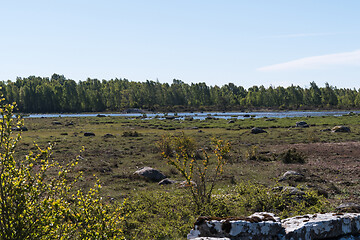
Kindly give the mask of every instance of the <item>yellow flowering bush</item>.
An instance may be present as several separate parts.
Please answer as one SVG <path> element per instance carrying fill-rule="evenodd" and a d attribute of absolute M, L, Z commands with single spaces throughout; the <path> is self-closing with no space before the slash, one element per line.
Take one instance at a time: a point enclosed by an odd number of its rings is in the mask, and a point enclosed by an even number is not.
<path fill-rule="evenodd" d="M 16 134 L 13 132 L 14 128 L 22 129 L 23 121 L 19 118 L 15 118 L 13 112 L 14 104 L 3 104 L 4 99 L 0 99 L 0 221 L 0 239 L 123 239 L 123 233 L 121 229 L 123 217 L 120 213 L 123 204 L 106 204 L 99 195 L 100 183 L 96 182 L 93 188 L 85 192 L 75 190 L 75 184 L 81 175 L 80 173 L 75 177 L 69 175 L 78 163 L 78 157 L 64 166 L 51 159 L 51 146 L 44 149 L 37 146 L 37 152 L 31 152 L 22 159 L 15 159 L 14 155 L 17 144 L 21 137 L 20 133 Z M 56 170 L 58 175 L 51 174 Z"/>

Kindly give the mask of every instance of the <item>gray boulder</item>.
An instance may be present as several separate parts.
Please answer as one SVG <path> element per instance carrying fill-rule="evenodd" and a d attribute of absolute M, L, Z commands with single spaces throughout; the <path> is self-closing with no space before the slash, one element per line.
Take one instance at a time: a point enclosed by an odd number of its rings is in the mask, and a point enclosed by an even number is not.
<path fill-rule="evenodd" d="M 289 171 L 285 172 L 280 178 L 279 181 L 292 180 L 296 181 L 300 181 L 304 179 L 304 175 L 299 173 L 295 171 Z"/>
<path fill-rule="evenodd" d="M 296 127 L 299 127 L 306 128 L 310 126 L 304 121 L 299 121 L 301 122 L 296 122 Z"/>
<path fill-rule="evenodd" d="M 150 167 L 145 167 L 141 169 L 134 172 L 134 174 L 145 178 L 149 180 L 158 182 L 166 178 L 166 176 L 158 170 L 155 169 Z"/>
<path fill-rule="evenodd" d="M 332 132 L 351 132 L 350 128 L 345 126 L 336 126 L 332 128 Z"/>
<path fill-rule="evenodd" d="M 255 127 L 251 129 L 251 133 L 253 134 L 266 133 L 268 132 L 258 127 Z"/>

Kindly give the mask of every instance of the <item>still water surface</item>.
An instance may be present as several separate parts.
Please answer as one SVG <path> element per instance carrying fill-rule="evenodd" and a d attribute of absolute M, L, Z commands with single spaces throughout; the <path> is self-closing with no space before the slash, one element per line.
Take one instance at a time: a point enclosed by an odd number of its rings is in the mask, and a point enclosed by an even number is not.
<path fill-rule="evenodd" d="M 193 119 L 198 119 L 203 120 L 208 117 L 227 119 L 233 118 L 236 119 L 243 119 L 251 117 L 256 118 L 261 118 L 265 117 L 270 118 L 300 117 L 319 116 L 341 116 L 349 113 L 349 111 L 280 111 L 282 112 L 276 111 L 278 112 L 246 112 L 248 113 L 240 112 L 205 112 L 183 113 L 170 113 L 166 114 L 162 113 L 150 113 L 146 114 L 146 118 L 150 119 L 156 117 L 160 119 L 165 119 L 166 115 L 169 118 L 176 116 L 179 119 L 183 119 L 186 117 L 193 117 Z M 26 118 L 37 118 L 60 117 L 94 117 L 99 115 L 95 113 L 80 113 L 78 114 L 31 114 L 26 116 Z M 145 116 L 141 113 L 110 113 L 106 114 L 100 114 L 106 116 L 117 117 L 117 116 L 133 118 Z M 352 112 L 359 115 L 360 111 L 356 111 Z"/>

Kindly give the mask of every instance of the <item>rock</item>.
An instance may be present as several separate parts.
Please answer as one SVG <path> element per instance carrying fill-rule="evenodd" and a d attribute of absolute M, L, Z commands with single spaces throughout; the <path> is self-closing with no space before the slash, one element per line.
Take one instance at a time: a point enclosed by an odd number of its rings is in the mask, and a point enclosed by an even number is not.
<path fill-rule="evenodd" d="M 28 128 L 24 126 L 20 126 L 22 127 L 14 127 L 13 126 L 12 131 L 28 131 Z"/>
<path fill-rule="evenodd" d="M 184 188 L 194 186 L 196 187 L 197 186 L 196 182 L 192 181 L 191 181 L 189 185 L 187 181 L 183 181 L 179 183 L 179 187 L 182 188 Z"/>
<path fill-rule="evenodd" d="M 251 117 L 250 116 L 249 114 L 246 114 L 242 117 L 247 118 Z"/>
<path fill-rule="evenodd" d="M 253 134 L 266 133 L 268 132 L 258 127 L 255 127 L 251 129 L 251 133 Z"/>
<path fill-rule="evenodd" d="M 102 137 L 107 138 L 115 138 L 117 137 L 112 134 L 106 133 L 108 134 L 106 134 Z"/>
<path fill-rule="evenodd" d="M 101 114 L 97 114 L 96 117 L 106 117 L 106 115 Z"/>
<path fill-rule="evenodd" d="M 88 136 L 86 137 L 91 136 L 95 136 L 95 134 L 91 132 L 84 132 L 84 136 Z"/>
<path fill-rule="evenodd" d="M 345 126 L 336 126 L 332 128 L 332 132 L 351 132 L 350 128 Z"/>
<path fill-rule="evenodd" d="M 264 120 L 266 121 L 275 121 L 277 119 L 271 118 L 269 119 Z"/>
<path fill-rule="evenodd" d="M 162 180 L 157 184 L 162 185 L 167 185 L 176 183 L 177 181 L 166 178 Z"/>
<path fill-rule="evenodd" d="M 75 124 L 72 122 L 68 122 L 70 123 L 66 123 L 65 126 L 71 126 Z"/>
<path fill-rule="evenodd" d="M 360 213 L 327 213 L 309 214 L 285 219 L 281 221 L 271 213 L 256 213 L 248 217 L 233 217 L 227 218 L 205 217 L 199 217 L 194 224 L 194 229 L 190 231 L 187 237 L 189 239 L 235 239 L 239 240 L 252 239 L 261 240 L 259 239 L 284 240 L 319 240 L 323 239 L 344 240 L 360 240 Z"/>
<path fill-rule="evenodd" d="M 306 122 L 302 121 L 298 122 L 296 122 L 296 127 L 300 127 L 305 128 L 309 127 L 309 126 Z"/>
<path fill-rule="evenodd" d="M 345 212 L 360 213 L 360 204 L 352 203 L 344 203 L 342 204 L 337 207 L 336 208 L 337 211 L 341 212 Z"/>
<path fill-rule="evenodd" d="M 160 171 L 150 167 L 145 167 L 141 169 L 134 172 L 134 174 L 145 178 L 152 181 L 157 181 L 157 182 L 161 181 L 161 180 L 166 178 L 166 176 L 160 172 Z"/>
<path fill-rule="evenodd" d="M 354 213 L 337 214 L 335 213 L 325 213 L 323 214 L 309 214 L 307 215 L 294 217 L 282 220 L 282 225 L 284 228 L 286 234 L 284 239 L 327 239 L 338 239 L 346 235 L 353 234 L 359 234 L 360 230 L 360 214 Z"/>
<path fill-rule="evenodd" d="M 199 237 L 216 237 L 222 239 L 226 238 L 233 239 L 260 239 L 267 240 L 278 239 L 278 235 L 284 232 L 279 218 L 275 217 L 274 214 L 262 212 L 263 213 L 256 213 L 248 217 L 236 217 L 222 218 L 200 217 L 197 220 L 194 224 L 194 229 L 190 231 L 187 237 L 189 239 L 202 239 Z"/>
<path fill-rule="evenodd" d="M 279 181 L 289 180 L 300 181 L 304 179 L 304 175 L 299 173 L 295 171 L 289 171 L 285 172 L 282 176 L 283 177 L 280 177 Z"/>
<path fill-rule="evenodd" d="M 293 195 L 300 196 L 305 195 L 305 192 L 304 192 L 297 188 L 295 187 L 287 186 L 283 188 L 281 192 L 284 194 L 289 195 Z"/>
<path fill-rule="evenodd" d="M 228 123 L 229 124 L 235 123 L 235 121 L 233 120 L 229 120 Z"/>
<path fill-rule="evenodd" d="M 62 125 L 62 123 L 58 121 L 53 121 L 52 124 L 55 125 Z"/>

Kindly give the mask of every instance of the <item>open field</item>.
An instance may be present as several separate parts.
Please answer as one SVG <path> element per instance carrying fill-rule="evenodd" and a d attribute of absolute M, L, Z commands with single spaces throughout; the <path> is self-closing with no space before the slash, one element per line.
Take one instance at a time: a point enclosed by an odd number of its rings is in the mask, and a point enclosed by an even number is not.
<path fill-rule="evenodd" d="M 164 134 L 177 134 L 183 132 L 197 141 L 200 147 L 210 147 L 210 139 L 214 137 L 230 141 L 232 146 L 231 155 L 225 168 L 224 174 L 217 186 L 230 186 L 236 183 L 249 180 L 260 184 L 271 185 L 275 184 L 281 175 L 288 170 L 294 170 L 304 174 L 307 180 L 303 183 L 326 191 L 330 200 L 335 203 L 360 199 L 360 141 L 360 119 L 358 115 L 350 116 L 334 117 L 286 118 L 269 121 L 265 118 L 238 120 L 230 124 L 228 120 L 216 120 L 212 119 L 203 121 L 155 120 L 127 119 L 118 117 L 70 118 L 51 118 L 25 119 L 25 126 L 30 130 L 22 133 L 23 138 L 18 147 L 18 154 L 22 155 L 33 148 L 33 141 L 43 147 L 50 143 L 55 144 L 53 157 L 60 162 L 65 162 L 78 155 L 82 145 L 86 150 L 83 154 L 77 170 L 84 172 L 83 187 L 89 187 L 94 179 L 93 174 L 99 177 L 102 183 L 104 196 L 117 199 L 121 199 L 130 195 L 135 192 L 154 190 L 164 188 L 155 183 L 134 178 L 133 172 L 145 166 L 153 167 L 160 170 L 171 179 L 181 179 L 175 169 L 167 164 L 161 157 L 155 143 Z M 275 155 L 293 148 L 303 154 L 306 160 L 306 164 L 285 164 L 278 160 Z M 343 125 L 351 127 L 351 133 L 337 133 L 321 130 L 331 128 L 337 125 Z M 256 151 L 259 156 L 264 156 L 267 161 L 261 160 L 250 160 L 246 158 L 246 153 L 255 147 Z M 267 133 L 257 134 L 250 134 L 251 127 L 261 127 L 266 129 Z M 300 120 L 309 123 L 310 128 L 295 128 L 295 123 Z M 84 132 L 93 132 L 95 136 L 88 137 L 84 136 Z M 138 133 L 138 136 L 125 136 L 125 132 Z M 104 137 L 105 134 L 112 134 L 114 137 Z"/>
<path fill-rule="evenodd" d="M 269 119 L 265 118 L 229 121 L 224 119 L 190 120 L 159 120 L 127 119 L 123 117 L 35 118 L 25 119 L 25 125 L 29 131 L 22 132 L 22 139 L 17 147 L 16 155 L 23 158 L 30 150 L 37 151 L 34 142 L 45 148 L 49 143 L 54 145 L 52 157 L 61 163 L 66 163 L 80 154 L 80 149 L 84 146 L 85 150 L 81 155 L 76 171 L 83 171 L 83 176 L 78 183 L 78 188 L 85 189 L 91 188 L 98 177 L 102 184 L 101 194 L 108 203 L 127 200 L 122 214 L 126 216 L 123 229 L 127 239 L 180 239 L 185 238 L 199 214 L 194 211 L 194 206 L 187 188 L 180 188 L 178 184 L 162 185 L 137 177 L 132 173 L 141 168 L 147 166 L 158 169 L 172 180 L 184 180 L 176 168 L 167 164 L 166 160 L 162 159 L 156 143 L 166 134 L 175 135 L 185 135 L 194 139 L 198 148 L 212 150 L 211 139 L 215 138 L 229 141 L 232 147 L 222 176 L 216 183 L 210 208 L 203 210 L 205 214 L 222 217 L 249 214 L 255 211 L 275 211 L 281 218 L 307 212 L 330 211 L 341 203 L 352 202 L 359 203 L 360 197 L 360 116 L 353 114 L 340 117 L 322 117 Z M 292 186 L 308 192 L 301 197 L 301 201 L 290 202 L 275 191 L 280 187 Z M 303 175 L 300 179 L 279 180 L 283 174 L 291 169 Z M 338 125 L 348 126 L 352 132 L 333 132 L 328 129 Z M 262 127 L 267 133 L 252 134 L 251 127 Z M 295 127 L 297 121 L 305 121 L 311 126 L 307 128 Z M 289 161 L 295 163 L 286 163 L 286 153 L 293 157 Z M 210 169 L 215 166 L 214 161 L 209 164 Z M 84 136 L 89 132 L 95 136 Z"/>

